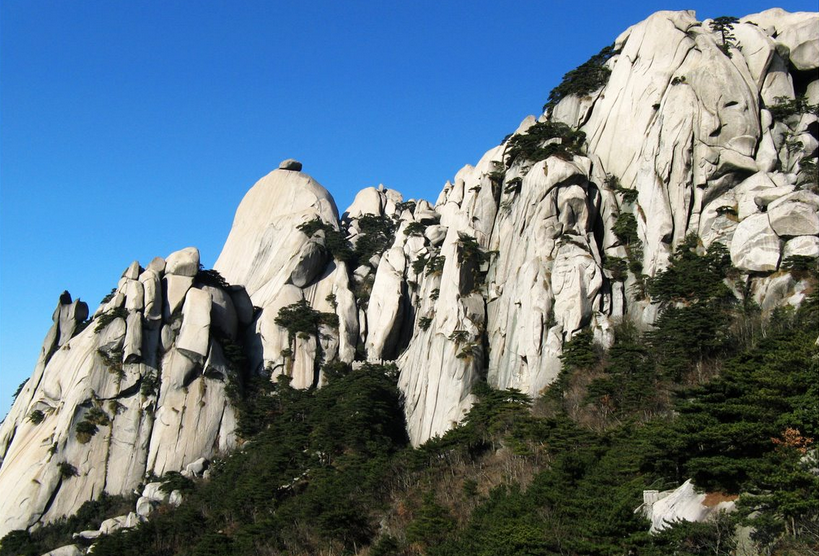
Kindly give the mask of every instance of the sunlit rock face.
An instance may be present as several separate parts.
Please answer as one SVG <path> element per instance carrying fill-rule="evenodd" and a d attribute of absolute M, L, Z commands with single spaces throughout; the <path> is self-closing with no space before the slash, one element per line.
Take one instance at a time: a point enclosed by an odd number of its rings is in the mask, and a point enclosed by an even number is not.
<path fill-rule="evenodd" d="M 198 458 L 233 449 L 235 442 L 235 413 L 225 394 L 227 368 L 216 329 L 226 336 L 237 335 L 238 325 L 228 295 L 221 289 L 203 284 L 198 278 L 199 252 L 193 247 L 171 254 L 166 262 L 157 258 L 145 270 L 136 261 L 127 268 L 114 291 L 95 312 L 93 320 L 87 323 L 88 305 L 64 293 L 61 297 L 32 377 L 26 382 L 0 429 L 0 490 L 5 493 L 0 502 L 0 534 L 73 514 L 81 504 L 102 494 L 129 494 L 150 472 L 157 475 L 180 470 Z"/>
<path fill-rule="evenodd" d="M 346 263 L 335 259 L 325 244 L 325 233 L 320 231 L 311 237 L 299 229 L 301 225 L 315 220 L 335 231 L 339 230 L 338 212 L 334 201 L 328 191 L 301 170 L 301 163 L 287 159 L 275 170 L 257 182 L 247 193 L 237 209 L 234 223 L 223 249 L 214 267 L 229 283 L 243 286 L 249 295 L 252 306 L 259 308 L 253 316 L 247 341 L 251 347 L 249 354 L 253 370 L 268 372 L 273 377 L 283 374 L 290 376 L 294 387 L 304 388 L 321 384 L 321 362 L 337 359 L 353 361 L 358 337 L 358 311 L 351 288 L 350 276 Z M 314 335 L 293 337 L 275 322 L 280 310 L 305 299 L 315 311 L 337 314 L 338 327 L 324 326 L 318 338 Z"/>
<path fill-rule="evenodd" d="M 420 286 L 408 294 L 417 319 L 431 318 L 428 328 L 416 331 L 399 360 L 410 435 L 415 444 L 446 431 L 470 405 L 469 387 L 482 371 L 494 388 L 516 388 L 536 396 L 558 376 L 563 345 L 579 330 L 590 326 L 598 343 L 610 345 L 613 325 L 627 317 L 646 328 L 656 319 L 657 308 L 641 298 L 635 275 L 615 276 L 605 262 L 629 256 L 614 230 L 619 215 L 633 214 L 642 251 L 633 251 L 645 275 L 652 276 L 666 267 L 673 251 L 689 233 L 699 235 L 704 249 L 716 241 L 727 246 L 734 266 L 747 274 L 748 290 L 767 308 L 800 302 L 806 285 L 778 272 L 789 256 L 817 257 L 819 208 L 810 166 L 816 162 L 819 126 L 815 113 L 774 118 L 775 108 L 803 94 L 813 105 L 819 100 L 818 59 L 802 55 L 817 46 L 818 13 L 789 14 L 777 9 L 744 17 L 732 27 L 736 40 L 726 46 L 709 21 L 698 21 L 693 12 L 660 12 L 627 30 L 614 43 L 614 55 L 605 63 L 611 72 L 606 86 L 583 97 L 568 96 L 540 118 L 527 117 L 514 133 L 525 134 L 539 121 L 562 121 L 585 132 L 587 141 L 583 154 L 564 159 L 554 156 L 538 162 L 516 161 L 508 167 L 508 142 L 487 152 L 475 167 L 467 166 L 444 189 L 434 208 L 446 233 L 439 252 L 447 257 L 439 277 L 406 277 Z M 484 283 L 476 292 L 468 283 L 470 275 L 457 269 L 457 234 L 471 235 L 491 256 Z M 461 329 L 470 344 L 470 356 L 458 358 L 458 342 L 447 338 Z M 627 199 L 622 190 L 633 190 L 634 200 Z"/>
<path fill-rule="evenodd" d="M 819 119 L 811 110 L 789 113 L 781 108 L 798 97 L 819 104 L 819 13 L 790 14 L 777 9 L 741 18 L 733 27 L 734 40 L 725 45 L 709 21 L 698 21 L 693 12 L 658 12 L 616 38 L 607 84 L 583 96 L 567 95 L 544 115 L 526 117 L 510 138 L 458 172 L 433 202 L 409 199 L 383 186 L 364 188 L 341 216 L 330 194 L 290 158 L 253 186 L 243 198 L 216 267 L 224 282 L 200 269 L 198 249 L 187 248 L 143 266 L 134 261 L 84 330 L 89 307 L 62 295 L 32 378 L 25 384 L 0 431 L 0 534 L 74 513 L 82 503 L 102 493 L 130 493 L 149 471 L 162 476 L 234 447 L 237 415 L 226 393 L 232 366 L 229 353 L 241 345 L 252 372 L 273 379 L 285 374 L 298 389 L 323 385 L 322 365 L 334 361 L 383 361 L 397 364 L 410 439 L 416 446 L 458 424 L 473 403 L 472 386 L 484 380 L 493 388 L 515 388 L 535 397 L 556 380 L 565 343 L 581 330 L 590 329 L 599 345 L 611 345 L 615 325 L 627 318 L 647 330 L 659 311 L 641 293 L 641 274 L 651 277 L 664 269 L 676 247 L 690 234 L 698 235 L 703 249 L 722 243 L 746 282 L 742 285 L 764 311 L 802 302 L 807 283 L 784 270 L 789 262 L 819 257 L 819 197 L 815 181 Z M 549 123 L 562 122 L 586 134 L 580 150 L 531 160 L 509 156 L 513 143 Z M 632 222 L 634 244 L 626 245 L 621 237 L 623 222 Z M 318 325 L 306 331 L 295 320 L 319 315 Z"/>

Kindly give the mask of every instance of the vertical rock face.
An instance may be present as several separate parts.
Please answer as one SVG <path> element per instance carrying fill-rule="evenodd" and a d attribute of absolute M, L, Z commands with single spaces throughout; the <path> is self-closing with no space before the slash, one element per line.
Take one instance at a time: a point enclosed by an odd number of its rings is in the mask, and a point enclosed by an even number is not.
<path fill-rule="evenodd" d="M 199 268 L 199 251 L 189 247 L 143 267 L 133 262 L 84 329 L 89 307 L 63 293 L 32 378 L 25 384 L 0 431 L 0 534 L 67 515 L 102 492 L 128 493 L 148 471 L 161 475 L 233 447 L 237 416 L 225 392 L 231 369 L 225 342 L 242 344 L 253 373 L 289 376 L 296 388 L 322 386 L 322 364 L 336 360 L 395 361 L 411 440 L 417 445 L 452 428 L 469 409 L 476 380 L 537 395 L 557 378 L 563 346 L 581 329 L 592 329 L 597 344 L 610 345 L 615 325 L 626 317 L 647 329 L 658 312 L 643 293 L 644 280 L 665 268 L 671 253 L 690 234 L 698 235 L 703 247 L 722 242 L 745 280 L 745 287 L 764 310 L 800 302 L 807 290 L 807 279 L 786 272 L 790 265 L 819 257 L 819 197 L 815 174 L 819 133 L 818 14 L 771 10 L 740 19 L 729 42 L 692 12 L 659 12 L 621 34 L 605 64 L 610 78 L 598 90 L 566 95 L 539 118 L 527 116 L 512 136 L 447 182 L 434 205 L 382 187 L 363 189 L 341 218 L 329 193 L 290 159 L 247 191 L 215 268 L 225 281 Z M 543 138 L 543 129 L 565 130 Z"/>
<path fill-rule="evenodd" d="M 200 457 L 230 450 L 235 444 L 235 415 L 225 393 L 227 375 L 204 372 L 211 353 L 221 354 L 220 342 L 210 331 L 211 326 L 221 328 L 226 336 L 237 335 L 237 322 L 211 309 L 214 304 L 230 299 L 229 294 L 198 282 L 199 252 L 192 247 L 168 256 L 168 266 L 152 263 L 154 269 L 143 270 L 136 261 L 128 267 L 114 292 L 102 303 L 88 323 L 88 305 L 63 293 L 34 373 L 22 389 L 0 430 L 0 491 L 5 493 L 0 502 L 0 534 L 73 514 L 82 503 L 103 494 L 128 494 L 143 481 L 145 474 L 176 471 Z M 180 301 L 163 294 L 161 280 L 172 282 L 177 278 L 185 278 L 185 294 Z M 164 291 L 180 295 L 175 286 Z"/>
<path fill-rule="evenodd" d="M 364 338 L 369 358 L 393 358 L 384 348 L 397 326 L 412 333 L 398 359 L 411 439 L 416 444 L 447 430 L 470 407 L 470 387 L 483 371 L 492 387 L 520 389 L 535 396 L 557 378 L 563 344 L 582 328 L 591 327 L 599 344 L 610 345 L 613 325 L 627 316 L 647 328 L 658 311 L 640 294 L 640 282 L 666 267 L 670 255 L 688 234 L 698 234 L 705 247 L 716 241 L 728 245 L 734 265 L 747 274 L 748 289 L 768 307 L 800 301 L 805 285 L 777 275 L 786 256 L 815 257 L 819 208 L 814 190 L 819 126 L 814 107 L 789 115 L 786 107 L 819 101 L 818 61 L 802 54 L 816 47 L 816 37 L 804 29 L 819 29 L 819 14 L 770 11 L 745 17 L 733 26 L 736 39 L 725 44 L 708 21 L 697 21 L 693 12 L 660 12 L 626 31 L 615 40 L 614 55 L 605 63 L 611 74 L 605 87 L 582 96 L 568 95 L 541 118 L 527 117 L 514 134 L 525 137 L 540 122 L 563 122 L 586 133 L 584 153 L 530 161 L 509 156 L 510 141 L 489 151 L 475 167 L 466 166 L 442 192 L 435 206 L 398 215 L 403 227 L 427 214 L 422 236 L 400 239 L 378 265 Z M 486 257 L 478 285 L 473 272 L 463 270 L 462 237 L 472 237 Z M 355 203 L 376 210 L 380 202 L 369 192 Z M 617 236 L 629 218 L 634 222 L 633 240 Z M 618 261 L 634 270 L 616 270 Z"/>

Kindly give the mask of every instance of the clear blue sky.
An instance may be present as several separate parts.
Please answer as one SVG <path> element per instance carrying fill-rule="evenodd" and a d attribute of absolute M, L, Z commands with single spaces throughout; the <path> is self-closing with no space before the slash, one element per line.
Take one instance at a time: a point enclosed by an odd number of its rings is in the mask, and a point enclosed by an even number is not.
<path fill-rule="evenodd" d="M 89 302 L 92 311 L 132 260 L 147 261 L 191 244 L 200 248 L 205 266 L 213 264 L 229 231 L 235 209 L 247 188 L 286 157 L 298 158 L 307 171 L 331 191 L 342 211 L 360 188 L 382 183 L 411 197 L 435 199 L 443 183 L 498 142 L 528 114 L 537 113 L 562 75 L 614 40 L 621 31 L 659 9 L 695 9 L 701 19 L 723 15 L 741 16 L 773 6 L 756 0 L 724 2 L 666 2 L 470 1 L 356 2 L 29 0 L 3 0 L 0 6 L 0 415 L 4 415 L 16 386 L 30 375 L 60 293 L 65 289 Z M 778 2 L 789 11 L 816 10 L 816 0 Z"/>

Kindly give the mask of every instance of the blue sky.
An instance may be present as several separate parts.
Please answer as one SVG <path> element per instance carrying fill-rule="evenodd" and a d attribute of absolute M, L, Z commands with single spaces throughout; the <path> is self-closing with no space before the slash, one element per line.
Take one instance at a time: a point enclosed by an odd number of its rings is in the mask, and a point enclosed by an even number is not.
<path fill-rule="evenodd" d="M 132 260 L 148 261 L 189 245 L 199 246 L 205 267 L 213 264 L 229 231 L 235 209 L 248 188 L 285 158 L 299 158 L 308 172 L 331 191 L 342 211 L 360 188 L 383 183 L 408 197 L 435 199 L 444 182 L 496 144 L 528 114 L 537 113 L 562 75 L 611 42 L 621 31 L 659 9 L 695 9 L 700 18 L 746 14 L 772 7 L 764 2 L 569 2 L 565 1 L 469 2 L 363 2 L 4 0 L 0 6 L 0 415 L 5 413 L 18 384 L 30 375 L 60 293 L 65 289 L 88 302 L 92 311 Z M 790 11 L 816 10 L 816 1 L 789 0 L 776 4 Z"/>

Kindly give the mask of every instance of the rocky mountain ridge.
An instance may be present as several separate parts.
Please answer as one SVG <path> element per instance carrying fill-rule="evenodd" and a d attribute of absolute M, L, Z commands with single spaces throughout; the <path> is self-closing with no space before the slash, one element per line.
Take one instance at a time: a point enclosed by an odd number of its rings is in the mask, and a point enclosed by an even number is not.
<path fill-rule="evenodd" d="M 528 116 L 512 135 L 446 184 L 434 205 L 384 188 L 364 188 L 341 217 L 330 194 L 291 160 L 260 180 L 244 197 L 214 272 L 200 269 L 198 250 L 188 247 L 144 267 L 134 261 L 84 329 L 89 307 L 63 294 L 34 372 L 0 428 L 0 492 L 0 534 L 60 518 L 101 493 L 122 494 L 135 490 L 149 473 L 159 476 L 232 449 L 237 444 L 236 415 L 229 393 L 238 358 L 247 358 L 249 372 L 272 378 L 286 374 L 299 389 L 322 385 L 325 361 L 396 360 L 410 439 L 416 445 L 453 427 L 472 404 L 472 386 L 479 381 L 536 395 L 557 378 L 564 343 L 587 327 L 601 346 L 611 345 L 614 324 L 628 318 L 647 329 L 656 317 L 658 307 L 645 296 L 645 282 L 666 266 L 673 250 L 694 233 L 704 249 L 723 243 L 743 278 L 732 286 L 767 310 L 801 301 L 810 285 L 784 268 L 819 256 L 819 197 L 816 184 L 819 88 L 819 14 L 771 10 L 730 23 L 728 37 L 690 12 L 660 12 L 624 32 L 577 77 L 602 76 L 591 88 L 573 85 L 538 118 Z"/>

